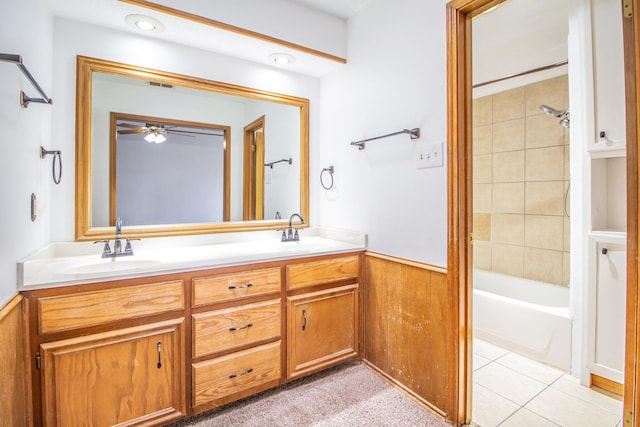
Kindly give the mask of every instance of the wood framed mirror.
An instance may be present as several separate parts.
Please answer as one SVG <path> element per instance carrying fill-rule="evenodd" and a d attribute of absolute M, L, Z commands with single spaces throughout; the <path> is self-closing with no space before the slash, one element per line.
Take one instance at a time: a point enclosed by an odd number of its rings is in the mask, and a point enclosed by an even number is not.
<path fill-rule="evenodd" d="M 115 206 L 123 206 L 111 192 L 112 174 L 116 173 L 110 151 L 112 113 L 131 118 L 141 118 L 138 122 L 129 124 L 144 130 L 139 133 L 147 134 L 161 125 L 148 118 L 164 118 L 164 126 L 188 123 L 207 123 L 224 130 L 224 148 L 229 157 L 225 167 L 226 185 L 222 191 L 228 206 L 222 218 L 181 219 L 175 221 L 130 221 L 123 215 L 123 234 L 129 237 L 152 237 L 247 231 L 272 230 L 282 228 L 289 216 L 296 211 L 308 220 L 308 143 L 309 103 L 307 99 L 158 70 L 87 57 L 77 56 L 76 116 L 76 164 L 75 237 L 77 241 L 111 238 L 114 233 L 114 220 L 119 214 Z M 261 219 L 244 219 L 244 134 L 246 126 L 263 116 L 269 124 L 264 133 L 264 162 L 274 162 L 282 158 L 292 159 L 291 163 L 279 166 L 274 174 L 255 181 L 264 183 L 255 192 L 261 196 L 264 209 Z M 180 170 L 164 165 L 167 177 L 183 174 Z M 200 210 L 200 203 L 191 202 L 181 207 L 185 210 Z M 255 173 L 265 174 L 275 168 L 264 168 L 262 161 Z M 142 157 L 137 162 L 147 162 L 154 166 L 152 158 Z M 148 192 L 157 191 L 162 194 L 163 185 L 156 188 L 148 187 Z"/>

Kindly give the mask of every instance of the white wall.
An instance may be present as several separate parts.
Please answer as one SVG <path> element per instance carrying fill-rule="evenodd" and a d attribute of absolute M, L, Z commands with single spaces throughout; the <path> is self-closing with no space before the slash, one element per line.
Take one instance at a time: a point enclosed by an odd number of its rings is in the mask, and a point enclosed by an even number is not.
<path fill-rule="evenodd" d="M 51 214 L 49 193 L 56 194 L 56 188 L 52 189 L 51 158 L 44 160 L 39 159 L 39 147 L 52 148 L 50 141 L 50 124 L 58 90 L 52 79 L 51 63 L 52 53 L 52 18 L 45 0 L 0 0 L 0 7 L 3 17 L 0 27 L 0 52 L 21 55 L 26 66 L 48 96 L 54 99 L 54 105 L 32 104 L 26 110 L 19 106 L 19 93 L 22 89 L 29 97 L 41 97 L 14 64 L 0 62 L 0 128 L 2 132 L 0 166 L 0 174 L 2 205 L 0 212 L 0 235 L 2 239 L 0 246 L 0 307 L 16 293 L 16 262 L 49 242 Z M 30 218 L 30 196 L 32 192 L 36 194 L 39 204 L 39 215 L 34 223 Z M 63 182 L 71 177 L 67 174 L 63 174 Z M 63 163 L 68 159 L 68 155 L 63 158 Z"/>
<path fill-rule="evenodd" d="M 54 144 L 64 152 L 71 153 L 75 152 L 75 68 L 76 54 L 131 64 L 266 90 L 310 99 L 311 129 L 318 129 L 316 108 L 319 96 L 319 81 L 316 79 L 200 50 L 161 41 L 148 37 L 138 36 L 68 20 L 56 18 L 54 32 L 54 77 L 57 83 L 59 92 L 53 119 Z M 67 155 L 65 167 L 66 178 L 60 186 L 60 195 L 54 204 L 53 219 L 56 225 L 52 232 L 53 241 L 71 241 L 74 237 L 74 188 L 73 173 L 75 166 L 71 157 Z M 319 144 L 313 131 L 310 138 L 310 145 Z"/>
<path fill-rule="evenodd" d="M 447 166 L 416 170 L 418 148 L 426 142 L 446 141 L 446 0 L 373 0 L 348 22 L 348 64 L 322 80 L 322 96 L 320 102 L 320 144 L 312 148 L 310 183 L 312 200 L 319 198 L 319 224 L 368 232 L 369 250 L 445 267 L 447 256 Z M 369 143 L 363 151 L 351 146 L 349 142 L 420 126 L 422 137 L 412 142 L 406 134 Z M 323 190 L 319 182 L 320 170 L 331 165 L 335 166 L 335 187 L 330 191 Z"/>

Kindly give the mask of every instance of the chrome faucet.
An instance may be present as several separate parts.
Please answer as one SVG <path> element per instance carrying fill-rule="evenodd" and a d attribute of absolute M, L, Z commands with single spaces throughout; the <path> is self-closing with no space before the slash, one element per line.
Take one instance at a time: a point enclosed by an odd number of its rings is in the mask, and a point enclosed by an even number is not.
<path fill-rule="evenodd" d="M 295 234 L 292 224 L 294 217 L 299 217 L 301 224 L 305 224 L 304 220 L 299 213 L 293 213 L 290 217 L 287 231 L 283 229 L 281 241 L 283 242 L 296 241 L 300 240 L 298 232 L 298 229 L 295 229 Z"/>
<path fill-rule="evenodd" d="M 93 243 L 104 243 L 102 258 L 113 258 L 123 256 L 129 256 L 133 255 L 133 251 L 131 243 L 132 240 L 141 240 L 139 239 L 133 239 L 127 238 L 126 241 L 124 251 L 122 248 L 121 233 L 122 235 L 122 219 L 117 217 L 115 224 L 115 233 L 114 248 L 112 252 L 109 244 L 109 240 L 102 240 L 96 241 Z"/>

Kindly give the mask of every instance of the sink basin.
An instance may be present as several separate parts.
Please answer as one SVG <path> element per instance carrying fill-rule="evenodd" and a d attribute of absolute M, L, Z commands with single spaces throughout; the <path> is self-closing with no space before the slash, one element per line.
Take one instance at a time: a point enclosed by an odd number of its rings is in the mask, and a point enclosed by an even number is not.
<path fill-rule="evenodd" d="M 121 258 L 114 259 L 101 259 L 68 268 L 62 273 L 64 274 L 77 276 L 80 275 L 88 275 L 104 273 L 108 273 L 124 271 L 152 267 L 161 263 L 160 261 L 147 259 Z"/>

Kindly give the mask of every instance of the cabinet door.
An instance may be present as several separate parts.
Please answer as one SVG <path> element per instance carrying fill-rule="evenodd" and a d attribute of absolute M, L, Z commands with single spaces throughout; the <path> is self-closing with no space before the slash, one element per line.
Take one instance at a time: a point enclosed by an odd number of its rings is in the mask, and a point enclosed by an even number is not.
<path fill-rule="evenodd" d="M 43 381 L 42 385 L 44 418 L 45 426 L 126 426 L 142 424 L 162 424 L 185 415 L 184 390 L 184 318 L 43 344 L 41 346 Z"/>
<path fill-rule="evenodd" d="M 349 358 L 357 354 L 357 293 L 358 285 L 350 285 L 322 291 L 304 294 L 287 298 L 288 323 L 287 327 L 288 339 L 288 378 L 293 378 L 325 368 Z"/>

